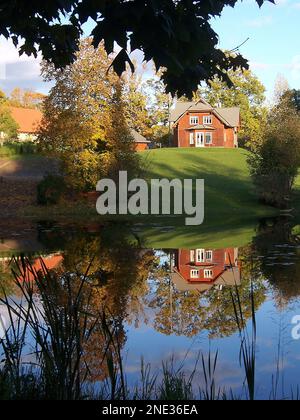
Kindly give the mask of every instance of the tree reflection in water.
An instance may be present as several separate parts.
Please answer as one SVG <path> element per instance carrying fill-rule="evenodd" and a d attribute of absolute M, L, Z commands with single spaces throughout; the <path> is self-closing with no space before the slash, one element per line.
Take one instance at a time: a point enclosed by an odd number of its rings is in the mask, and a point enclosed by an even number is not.
<path fill-rule="evenodd" d="M 252 312 L 250 295 L 252 283 L 256 311 L 263 304 L 270 290 L 274 291 L 277 305 L 284 306 L 300 295 L 300 283 L 298 279 L 300 255 L 298 228 L 293 227 L 290 220 L 282 219 L 261 222 L 252 243 L 240 248 L 208 249 L 202 248 L 169 250 L 159 251 L 144 249 L 136 236 L 132 234 L 129 227 L 116 225 L 109 228 L 87 227 L 83 229 L 45 230 L 40 234 L 40 240 L 46 245 L 51 244 L 50 249 L 61 250 L 44 257 L 46 266 L 57 273 L 58 282 L 54 285 L 53 293 L 57 296 L 59 305 L 63 306 L 66 302 L 68 290 L 63 286 L 66 276 L 72 280 L 75 288 L 85 274 L 87 281 L 82 293 L 90 303 L 91 316 L 95 317 L 100 311 L 105 310 L 108 322 L 121 349 L 125 347 L 126 339 L 125 323 L 130 324 L 137 328 L 143 323 L 148 323 L 160 334 L 194 337 L 206 330 L 210 338 L 228 337 L 238 331 L 232 301 L 232 290 L 237 284 L 244 318 L 250 319 Z M 103 362 L 106 350 L 106 340 L 101 327 L 95 328 L 89 340 L 85 345 L 85 361 L 89 367 L 89 380 L 94 381 L 103 380 L 108 374 L 108 368 Z M 3 261 L 1 267 L 1 284 L 6 293 L 15 293 L 12 287 L 12 279 L 7 261 Z M 30 257 L 32 264 L 38 270 L 39 260 L 35 257 Z M 117 357 L 112 350 L 112 357 Z"/>

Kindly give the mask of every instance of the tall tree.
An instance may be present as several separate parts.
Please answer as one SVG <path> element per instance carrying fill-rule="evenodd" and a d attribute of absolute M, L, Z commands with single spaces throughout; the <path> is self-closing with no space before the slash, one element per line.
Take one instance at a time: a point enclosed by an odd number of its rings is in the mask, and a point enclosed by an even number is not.
<path fill-rule="evenodd" d="M 66 66 L 75 59 L 78 43 L 83 30 L 82 26 L 90 19 L 96 24 L 92 32 L 94 46 L 98 47 L 103 40 L 107 54 L 113 52 L 115 42 L 122 48 L 112 64 L 117 74 L 121 75 L 125 69 L 127 62 L 133 67 L 127 51 L 137 49 L 142 50 L 146 61 L 153 60 L 157 69 L 162 67 L 166 68 L 163 78 L 169 92 L 190 96 L 196 89 L 199 81 L 212 79 L 214 75 L 230 84 L 230 79 L 227 74 L 228 69 L 240 67 L 248 68 L 248 63 L 241 55 L 227 56 L 218 48 L 219 36 L 212 28 L 210 19 L 220 15 L 226 6 L 234 7 L 239 0 L 158 0 L 103 0 L 99 1 L 83 0 L 68 0 L 56 2 L 39 2 L 35 0 L 9 2 L 5 0 L 0 0 L 0 34 L 7 38 L 11 37 L 16 46 L 21 44 L 20 53 L 36 54 L 40 51 L 45 59 L 54 63 L 56 67 Z M 254 0 L 260 6 L 267 1 L 275 4 L 275 0 Z"/>
<path fill-rule="evenodd" d="M 135 155 L 135 145 L 126 117 L 126 105 L 123 96 L 123 85 L 121 81 L 116 84 L 115 89 L 109 104 L 109 118 L 106 133 L 107 150 L 106 157 L 107 167 L 106 171 L 109 176 L 117 181 L 119 177 L 119 171 L 127 170 L 129 172 L 129 176 L 138 174 L 138 158 L 136 153 Z"/>
<path fill-rule="evenodd" d="M 68 185 L 81 189 L 94 189 L 97 182 L 103 174 L 106 145 L 105 132 L 109 122 L 108 106 L 113 94 L 113 87 L 118 79 L 111 71 L 107 73 L 107 69 L 111 63 L 102 45 L 96 49 L 91 45 L 91 40 L 87 39 L 82 42 L 75 62 L 62 70 L 57 69 L 52 65 L 44 63 L 42 71 L 45 80 L 55 83 L 44 103 L 44 121 L 39 140 L 39 146 L 44 153 L 55 156 L 61 160 Z"/>
<path fill-rule="evenodd" d="M 289 84 L 287 80 L 282 74 L 278 74 L 275 81 L 274 90 L 274 103 L 277 104 L 280 102 L 281 98 L 290 88 Z"/>
<path fill-rule="evenodd" d="M 6 102 L 7 100 L 7 98 L 4 92 L 0 90 L 0 105 Z"/>
<path fill-rule="evenodd" d="M 148 81 L 148 87 L 151 92 L 153 97 L 151 103 L 150 110 L 152 122 L 152 137 L 155 142 L 168 146 L 170 144 L 171 136 L 169 121 L 171 108 L 174 102 L 171 94 L 167 93 L 167 89 L 162 77 L 163 75 L 163 70 L 158 72 L 156 76 Z"/>
<path fill-rule="evenodd" d="M 152 134 L 152 122 L 151 115 L 149 111 L 149 92 L 147 92 L 147 87 L 145 82 L 143 79 L 143 74 L 139 73 L 131 74 L 128 70 L 123 76 L 124 83 L 123 84 L 123 94 L 126 117 L 129 127 L 135 130 L 147 138 L 149 138 Z"/>
<path fill-rule="evenodd" d="M 267 116 L 267 109 L 265 105 L 265 88 L 256 76 L 249 70 L 238 69 L 234 71 L 229 71 L 229 76 L 233 82 L 234 86 L 230 88 L 221 80 L 215 77 L 207 86 L 197 89 L 196 98 L 202 97 L 208 101 L 212 106 L 233 107 L 240 107 L 241 117 L 241 128 L 239 134 L 239 144 L 253 150 L 261 143 L 262 130 L 265 124 Z"/>
<path fill-rule="evenodd" d="M 10 95 L 9 101 L 12 106 L 29 108 L 33 108 L 40 109 L 42 106 L 43 100 L 47 97 L 43 94 L 29 90 L 25 90 L 18 87 L 17 87 L 15 88 L 14 88 Z"/>
<path fill-rule="evenodd" d="M 287 209 L 291 209 L 291 201 L 294 184 L 300 165 L 300 116 L 295 99 L 295 91 L 288 91 L 281 96 L 280 102 L 271 109 L 268 119 L 268 124 L 263 132 L 262 143 L 255 152 L 249 159 L 250 168 L 253 180 L 258 192 L 260 200 L 267 204 L 278 208 Z"/>
<path fill-rule="evenodd" d="M 112 70 L 107 72 L 111 62 L 102 45 L 96 49 L 92 46 L 90 38 L 82 41 L 76 61 L 62 70 L 57 69 L 52 65 L 44 63 L 43 72 L 45 80 L 56 82 L 44 103 L 44 122 L 38 139 L 40 148 L 44 153 L 59 158 L 62 164 L 67 183 L 71 186 L 81 190 L 94 190 L 97 182 L 100 178 L 120 169 L 132 169 L 136 162 L 133 139 L 131 135 L 125 113 L 126 107 L 123 98 L 122 83 Z"/>

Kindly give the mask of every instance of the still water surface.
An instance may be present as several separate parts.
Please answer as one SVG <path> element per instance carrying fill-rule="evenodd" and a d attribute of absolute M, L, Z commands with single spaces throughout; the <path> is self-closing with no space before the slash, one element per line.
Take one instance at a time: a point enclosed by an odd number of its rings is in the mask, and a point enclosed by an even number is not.
<path fill-rule="evenodd" d="M 90 273 L 95 277 L 99 301 L 95 301 L 95 305 L 105 303 L 119 323 L 119 331 L 128 381 L 133 386 L 140 375 L 141 358 L 151 364 L 153 372 L 160 372 L 162 362 L 174 357 L 177 366 L 183 365 L 186 373 L 192 372 L 199 354 L 219 353 L 216 374 L 217 385 L 231 390 L 239 396 L 243 393 L 244 372 L 239 363 L 240 342 L 232 304 L 231 293 L 237 285 L 245 318 L 251 319 L 251 280 L 253 285 L 257 325 L 257 371 L 256 392 L 258 397 L 268 398 L 272 394 L 278 398 L 290 396 L 300 382 L 300 342 L 292 338 L 292 318 L 300 313 L 300 238 L 298 226 L 287 220 L 281 219 L 259 222 L 251 240 L 232 247 L 232 237 L 222 237 L 222 247 L 212 247 L 201 241 L 191 246 L 183 242 L 179 248 L 174 249 L 164 248 L 164 242 L 159 249 L 147 248 L 141 238 L 141 227 L 112 225 L 106 226 L 91 225 L 85 226 L 48 223 L 29 224 L 18 229 L 9 229 L 3 234 L 0 245 L 0 282 L 8 294 L 15 294 L 11 272 L 10 256 L 25 253 L 38 271 L 40 262 L 38 258 L 41 254 L 49 270 L 84 273 L 91 262 Z M 0 304 L 0 335 L 9 324 L 5 307 Z M 195 386 L 202 384 L 201 365 L 195 380 Z M 96 343 L 94 351 L 91 347 L 91 358 L 97 358 Z M 168 230 L 169 237 L 173 231 Z"/>

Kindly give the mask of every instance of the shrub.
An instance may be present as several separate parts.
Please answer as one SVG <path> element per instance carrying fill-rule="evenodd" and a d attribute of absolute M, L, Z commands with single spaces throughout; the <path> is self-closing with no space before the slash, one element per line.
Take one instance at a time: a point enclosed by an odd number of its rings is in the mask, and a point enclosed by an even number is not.
<path fill-rule="evenodd" d="M 39 205 L 46 205 L 57 204 L 60 200 L 62 196 L 66 189 L 64 179 L 60 176 L 48 175 L 37 185 L 37 201 Z"/>
<path fill-rule="evenodd" d="M 265 130 L 262 136 L 263 142 L 251 156 L 248 161 L 253 181 L 257 189 L 260 200 L 265 203 L 281 209 L 286 209 L 290 207 L 290 203 L 292 196 L 293 188 L 300 164 L 300 116 L 291 105 L 287 98 L 283 98 L 281 103 L 273 110 L 270 116 L 270 124 Z"/>
<path fill-rule="evenodd" d="M 36 153 L 36 146 L 34 143 L 30 142 L 22 142 L 24 143 L 16 142 L 5 142 L 3 146 L 1 147 L 0 148 L 0 157 L 8 157 L 22 155 L 31 155 Z"/>

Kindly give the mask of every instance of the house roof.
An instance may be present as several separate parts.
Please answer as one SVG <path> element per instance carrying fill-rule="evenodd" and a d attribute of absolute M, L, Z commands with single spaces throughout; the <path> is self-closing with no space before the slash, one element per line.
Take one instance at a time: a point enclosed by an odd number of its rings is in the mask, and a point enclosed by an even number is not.
<path fill-rule="evenodd" d="M 235 127 L 239 126 L 240 122 L 240 108 L 238 107 L 232 107 L 230 108 L 219 108 L 215 109 L 216 114 L 217 113 L 232 126 Z"/>
<path fill-rule="evenodd" d="M 135 130 L 132 129 L 131 132 L 132 137 L 133 137 L 135 142 L 138 143 L 152 143 L 143 136 Z"/>
<path fill-rule="evenodd" d="M 239 126 L 240 122 L 240 110 L 238 107 L 224 108 L 214 108 L 209 104 L 205 101 L 201 99 L 200 101 L 194 102 L 184 102 L 178 101 L 175 107 L 171 112 L 170 117 L 170 122 L 175 122 L 184 114 L 188 111 L 191 112 L 204 111 L 211 112 L 217 116 L 224 124 L 230 127 L 235 127 Z"/>
<path fill-rule="evenodd" d="M 193 291 L 204 292 L 208 290 L 217 285 L 226 287 L 230 286 L 232 287 L 241 284 L 241 278 L 240 271 L 239 267 L 232 267 L 227 269 L 214 280 L 210 282 L 190 282 L 185 279 L 176 269 L 171 273 L 171 279 L 177 290 L 182 291 Z"/>
<path fill-rule="evenodd" d="M 37 133 L 43 117 L 43 115 L 41 111 L 35 109 L 23 108 L 14 107 L 10 107 L 10 111 L 13 118 L 19 126 L 18 132 L 23 133 L 33 134 Z"/>
<path fill-rule="evenodd" d="M 212 108 L 208 103 L 204 101 L 192 102 L 186 102 L 178 101 L 174 109 L 171 111 L 170 116 L 170 122 L 174 122 L 176 121 L 188 110 L 192 112 L 193 111 L 197 112 L 198 111 L 210 111 L 213 109 Z"/>

